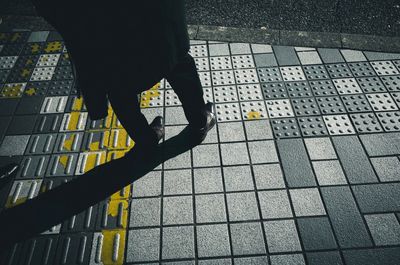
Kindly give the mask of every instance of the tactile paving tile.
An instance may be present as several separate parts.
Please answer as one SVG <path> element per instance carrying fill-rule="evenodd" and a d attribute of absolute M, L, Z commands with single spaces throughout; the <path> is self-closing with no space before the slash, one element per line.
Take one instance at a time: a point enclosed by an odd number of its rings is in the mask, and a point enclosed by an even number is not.
<path fill-rule="evenodd" d="M 34 128 L 34 133 L 43 133 L 41 134 L 47 133 L 51 133 L 58 132 L 61 125 L 62 118 L 62 114 L 53 114 L 49 115 L 39 115 Z"/>
<path fill-rule="evenodd" d="M 36 155 L 32 156 L 25 156 L 21 164 L 21 168 L 17 174 L 16 178 L 21 179 L 28 179 L 39 178 L 44 177 L 45 172 L 50 158 L 50 156 L 46 155 Z"/>
<path fill-rule="evenodd" d="M 363 113 L 351 114 L 350 117 L 358 133 L 368 133 L 383 132 L 383 130 L 377 118 L 374 113 L 370 112 L 371 113 Z"/>
<path fill-rule="evenodd" d="M 364 93 L 371 93 L 382 92 L 386 92 L 386 89 L 379 77 L 362 77 L 356 79 L 359 84 L 360 88 L 362 89 Z"/>
<path fill-rule="evenodd" d="M 93 205 L 95 206 L 91 206 L 86 210 L 85 211 L 73 216 L 67 220 L 64 221 L 62 225 L 61 230 L 63 233 L 84 232 L 93 231 L 94 229 L 98 208 L 98 205 Z"/>
<path fill-rule="evenodd" d="M 343 79 L 333 79 L 333 82 L 339 94 L 357 94 L 362 93 L 361 89 L 358 84 L 355 78 L 345 78 Z"/>
<path fill-rule="evenodd" d="M 398 111 L 394 111 L 396 112 L 381 112 L 377 113 L 377 116 L 385 131 L 387 132 L 400 131 L 400 112 Z"/>
<path fill-rule="evenodd" d="M 352 72 L 355 77 L 363 77 L 372 76 L 376 76 L 374 69 L 371 66 L 368 62 L 356 62 L 354 63 L 349 63 L 348 65 Z"/>
<path fill-rule="evenodd" d="M 79 154 L 79 156 L 78 160 L 75 174 L 77 175 L 81 175 L 94 168 L 95 167 L 105 163 L 106 161 L 107 156 L 106 155 L 106 151 L 98 151 L 96 152 L 84 152 Z"/>
<path fill-rule="evenodd" d="M 320 112 L 317 104 L 314 98 L 303 98 L 299 99 L 293 99 L 291 100 L 293 107 L 296 116 L 305 116 L 320 115 Z"/>
<path fill-rule="evenodd" d="M 389 91 L 400 91 L 400 75 L 396 75 L 398 76 L 387 76 L 381 77 L 381 79 L 388 90 Z"/>
<path fill-rule="evenodd" d="M 0 97 L 21 97 L 26 87 L 26 83 L 12 83 L 8 84 L 5 84 L 2 89 L 0 95 Z"/>
<path fill-rule="evenodd" d="M 212 82 L 214 86 L 218 86 L 231 85 L 235 83 L 234 74 L 232 70 L 225 70 L 223 71 L 213 71 L 211 72 L 212 78 Z"/>
<path fill-rule="evenodd" d="M 95 131 L 99 130 L 110 129 L 111 128 L 112 116 L 113 116 L 110 112 L 109 114 L 106 118 L 98 120 L 92 120 L 88 117 L 87 119 L 85 131 Z"/>
<path fill-rule="evenodd" d="M 336 89 L 331 80 L 322 80 L 320 81 L 311 81 L 309 82 L 314 95 L 318 97 L 319 96 L 325 96 L 336 95 L 338 94 Z"/>
<path fill-rule="evenodd" d="M 128 208 L 128 201 L 124 200 L 119 200 L 115 201 L 109 201 L 100 203 L 98 211 L 96 226 L 98 230 L 102 230 L 107 229 L 107 230 L 116 229 L 122 229 L 127 228 Z M 111 209 L 116 209 L 112 211 Z"/>
<path fill-rule="evenodd" d="M 90 256 L 91 252 L 90 252 L 92 244 L 93 238 L 93 233 L 76 233 L 74 234 L 63 234 L 59 237 L 59 241 L 55 259 L 53 264 L 89 264 Z"/>
<path fill-rule="evenodd" d="M 38 68 L 34 68 L 30 81 L 38 81 L 51 80 L 53 77 L 55 71 L 55 67 L 36 67 Z"/>
<path fill-rule="evenodd" d="M 53 152 L 54 153 L 61 153 L 78 152 L 81 150 L 81 146 L 83 141 L 84 132 L 74 132 L 72 133 L 62 133 L 58 134 Z"/>
<path fill-rule="evenodd" d="M 391 62 L 393 62 L 393 63 L 400 72 L 400 60 L 395 60 Z"/>
<path fill-rule="evenodd" d="M 349 68 L 345 63 L 340 63 L 342 64 L 329 64 L 325 65 L 331 78 L 338 78 L 353 77 L 353 76 Z"/>
<path fill-rule="evenodd" d="M 229 70 L 233 69 L 231 57 L 229 56 L 220 56 L 216 57 L 210 57 L 210 66 L 211 70 Z"/>
<path fill-rule="evenodd" d="M 59 66 L 71 66 L 71 64 L 70 55 L 67 53 L 62 53 L 59 60 Z"/>
<path fill-rule="evenodd" d="M 207 45 L 191 45 L 190 47 L 189 54 L 193 57 L 207 57 L 208 55 Z"/>
<path fill-rule="evenodd" d="M 27 43 L 23 49 L 21 53 L 27 55 L 40 54 L 44 53 L 44 43 L 34 42 L 36 43 Z"/>
<path fill-rule="evenodd" d="M 14 66 L 15 69 L 15 67 L 24 68 L 35 68 L 35 67 L 40 56 L 38 55 L 21 55 L 23 56 L 19 56 L 17 61 L 16 62 Z"/>
<path fill-rule="evenodd" d="M 372 111 L 372 109 L 369 104 L 367 99 L 366 99 L 365 95 L 361 94 L 357 95 L 340 96 L 348 112 L 352 113 L 357 112 L 361 112 Z"/>
<path fill-rule="evenodd" d="M 45 98 L 40 111 L 40 114 L 46 114 L 59 113 L 63 113 L 67 103 L 68 97 L 69 96 L 58 96 L 56 97 L 47 97 Z"/>
<path fill-rule="evenodd" d="M 60 54 L 42 54 L 44 55 L 40 55 L 39 59 L 36 65 L 36 67 L 54 67 L 57 65 L 60 58 Z"/>
<path fill-rule="evenodd" d="M 74 78 L 73 73 L 71 66 L 60 66 L 56 68 L 54 72 L 54 76 L 53 79 L 56 80 L 65 80 L 72 79 Z"/>
<path fill-rule="evenodd" d="M 291 104 L 290 106 L 290 101 L 287 99 L 283 99 L 279 100 L 265 100 L 268 112 L 270 118 L 276 118 L 293 117 L 294 113 Z"/>
<path fill-rule="evenodd" d="M 236 80 L 237 84 L 244 84 L 255 83 L 259 83 L 259 81 L 257 73 L 255 69 L 241 69 L 237 70 L 234 70 Z"/>
<path fill-rule="evenodd" d="M 215 86 L 213 90 L 214 90 L 214 100 L 216 103 L 231 102 L 236 102 L 238 101 L 238 97 L 236 87 L 234 86 Z"/>
<path fill-rule="evenodd" d="M 329 114 L 340 113 L 344 113 L 346 112 L 345 108 L 342 103 L 340 97 L 336 96 L 337 97 L 319 97 L 317 98 L 317 102 L 320 108 L 322 114 Z"/>
<path fill-rule="evenodd" d="M 257 68 L 257 70 L 260 82 L 278 82 L 283 81 L 283 80 L 278 67 L 275 67 L 271 68 Z"/>
<path fill-rule="evenodd" d="M 208 71 L 201 71 L 203 72 L 198 72 L 201 83 L 203 87 L 211 87 L 211 82 L 212 84 L 211 77 L 211 73 Z M 167 81 L 166 84 L 166 88 L 171 88 L 171 86 Z"/>
<path fill-rule="evenodd" d="M 65 112 L 80 112 L 85 111 L 87 110 L 83 100 L 83 97 L 71 96 L 69 97 L 65 107 Z"/>
<path fill-rule="evenodd" d="M 77 162 L 78 158 L 78 154 L 76 153 L 70 153 L 66 154 L 60 154 L 52 155 L 50 159 L 49 165 L 46 172 L 46 177 L 65 176 L 73 176 L 75 172 Z"/>
<path fill-rule="evenodd" d="M 194 58 L 197 70 L 200 71 L 208 71 L 210 70 L 210 66 L 209 61 L 207 57 L 197 57 L 195 58 Z"/>
<path fill-rule="evenodd" d="M 222 122 L 226 122 L 230 121 L 241 120 L 241 112 L 240 110 L 239 103 L 225 103 L 221 104 L 217 104 L 215 105 L 216 111 L 217 121 Z"/>
<path fill-rule="evenodd" d="M 259 84 L 247 84 L 245 85 L 238 85 L 237 87 L 240 101 L 260 100 L 263 100 L 263 97 L 260 86 Z"/>
<path fill-rule="evenodd" d="M 203 94 L 204 92 L 203 96 L 204 100 L 206 103 L 209 102 L 214 102 L 213 96 L 213 92 L 211 87 L 203 87 Z"/>
<path fill-rule="evenodd" d="M 5 206 L 6 208 L 10 208 L 15 206 L 35 197 L 39 194 L 39 191 L 42 181 L 41 179 L 37 179 L 33 180 L 28 180 L 14 181 L 14 182 L 11 189 Z"/>
<path fill-rule="evenodd" d="M 169 89 L 165 90 L 165 106 L 177 106 L 182 105 L 180 100 L 176 93 L 172 89 Z"/>
<path fill-rule="evenodd" d="M 123 129 L 112 129 L 110 133 L 109 144 L 109 150 L 124 150 L 129 149 L 134 146 L 134 141 L 130 138 L 127 132 Z"/>
<path fill-rule="evenodd" d="M 141 93 L 140 103 L 140 107 L 142 108 L 155 107 L 163 107 L 164 105 L 164 92 L 163 90 L 155 89 L 151 89 Z"/>
<path fill-rule="evenodd" d="M 305 74 L 300 66 L 290 66 L 288 67 L 280 67 L 281 75 L 282 73 L 283 80 L 288 82 L 291 81 L 302 81 L 306 80 Z"/>
<path fill-rule="evenodd" d="M 47 90 L 50 83 L 47 81 L 43 81 L 45 82 L 32 82 L 28 83 L 24 92 L 23 96 L 42 96 L 46 95 Z"/>
<path fill-rule="evenodd" d="M 64 51 L 64 46 L 65 46 L 63 42 L 61 41 L 50 41 L 52 42 L 48 42 L 45 44 L 44 51 L 46 53 L 60 53 Z"/>
<path fill-rule="evenodd" d="M 47 96 L 56 96 L 69 95 L 71 91 L 73 84 L 73 80 L 63 80 L 61 81 L 54 81 L 50 82 L 48 88 L 47 92 Z"/>
<path fill-rule="evenodd" d="M 279 139 L 280 138 L 288 138 L 299 137 L 301 136 L 298 124 L 297 123 L 296 119 L 292 118 L 284 118 L 282 119 L 275 119 L 271 121 L 272 125 L 272 127 L 275 138 Z"/>
<path fill-rule="evenodd" d="M 269 99 L 279 99 L 288 98 L 288 96 L 284 83 L 261 83 L 262 90 L 264 97 L 264 99 L 268 100 Z"/>
<path fill-rule="evenodd" d="M 299 123 L 300 129 L 304 137 L 319 136 L 325 136 L 329 135 L 322 117 L 318 116 L 319 117 L 302 117 L 297 119 Z"/>
<path fill-rule="evenodd" d="M 396 75 L 400 74 L 400 73 L 391 61 L 373 61 L 375 62 L 371 62 L 371 64 L 378 76 Z"/>
<path fill-rule="evenodd" d="M 313 65 L 311 66 L 303 66 L 304 71 L 305 75 L 308 80 L 316 80 L 325 79 L 329 79 L 329 75 L 324 66 L 322 65 Z"/>
<path fill-rule="evenodd" d="M 54 148 L 57 135 L 58 134 L 35 134 L 30 137 L 30 138 L 29 142 L 25 151 L 25 154 L 31 155 L 36 154 L 51 154 Z"/>
<path fill-rule="evenodd" d="M 393 95 L 392 96 L 392 97 L 396 103 L 399 108 L 400 108 L 400 92 L 394 92 L 389 94 Z"/>
<path fill-rule="evenodd" d="M 18 56 L 0 56 L 0 69 L 12 69 L 16 63 L 18 58 Z"/>
<path fill-rule="evenodd" d="M 110 131 L 106 130 L 107 131 L 101 131 L 85 132 L 83 141 L 82 146 L 82 151 L 94 151 L 105 150 L 109 147 L 109 143 Z"/>
<path fill-rule="evenodd" d="M 252 101 L 250 102 L 242 102 L 240 103 L 243 120 L 265 119 L 268 117 L 264 101 Z"/>
<path fill-rule="evenodd" d="M 349 115 L 329 115 L 327 116 L 323 116 L 324 121 L 330 135 L 340 135 L 355 134 L 355 131 L 348 116 Z"/>
<path fill-rule="evenodd" d="M 288 95 L 293 98 L 299 97 L 308 97 L 313 96 L 311 89 L 307 81 L 303 82 L 286 82 L 285 84 L 287 91 Z"/>
<path fill-rule="evenodd" d="M 10 72 L 10 70 L 0 70 L 0 83 L 6 83 L 7 78 Z"/>
<path fill-rule="evenodd" d="M 62 120 L 60 128 L 60 132 L 73 131 L 83 131 L 85 128 L 88 116 L 88 112 L 73 112 L 69 113 L 65 113 Z"/>
<path fill-rule="evenodd" d="M 92 245 L 91 250 L 90 264 L 124 264 L 126 230 L 104 230 L 107 232 L 100 233 L 98 232 L 94 233 L 93 241 Z M 127 249 L 131 249 L 128 246 Z"/>
<path fill-rule="evenodd" d="M 254 68 L 255 68 L 255 65 L 252 55 L 239 55 L 235 56 L 232 56 L 232 61 L 234 70 L 235 69 Z"/>
<path fill-rule="evenodd" d="M 7 78 L 7 82 L 10 83 L 26 82 L 29 81 L 30 78 L 33 71 L 33 68 L 24 68 L 14 67 L 10 72 Z"/>
<path fill-rule="evenodd" d="M 367 98 L 374 111 L 383 111 L 396 110 L 398 109 L 394 101 L 391 97 L 389 93 L 377 93 L 373 94 L 367 94 Z"/>

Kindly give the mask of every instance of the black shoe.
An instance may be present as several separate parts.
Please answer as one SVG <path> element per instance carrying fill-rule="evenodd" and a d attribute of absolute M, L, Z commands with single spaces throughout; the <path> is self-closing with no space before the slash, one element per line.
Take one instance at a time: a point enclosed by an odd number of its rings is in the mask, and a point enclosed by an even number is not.
<path fill-rule="evenodd" d="M 15 163 L 11 163 L 0 168 L 0 188 L 1 188 L 11 180 L 14 174 L 15 174 L 19 167 L 19 165 Z"/>
<path fill-rule="evenodd" d="M 150 125 L 151 128 L 155 131 L 157 138 L 157 143 L 162 139 L 165 133 L 165 130 L 163 124 L 163 118 L 161 116 L 157 116 L 152 122 Z"/>
<path fill-rule="evenodd" d="M 215 125 L 216 124 L 216 120 L 214 108 L 214 104 L 210 102 L 209 101 L 206 105 L 205 110 L 207 117 L 206 123 L 204 127 L 199 128 L 195 128 L 189 125 L 193 135 L 195 138 L 194 140 L 201 142 L 206 138 L 207 134 Z"/>

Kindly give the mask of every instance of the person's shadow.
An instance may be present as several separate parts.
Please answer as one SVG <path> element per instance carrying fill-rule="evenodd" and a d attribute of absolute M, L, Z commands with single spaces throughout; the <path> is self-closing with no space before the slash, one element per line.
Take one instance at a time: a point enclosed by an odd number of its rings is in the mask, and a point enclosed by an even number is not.
<path fill-rule="evenodd" d="M 156 151 L 149 157 L 144 157 L 136 154 L 134 149 L 121 158 L 114 160 L 102 165 L 98 166 L 84 174 L 70 181 L 55 188 L 45 192 L 34 198 L 12 208 L 5 210 L 0 213 L 0 226 L 3 230 L 0 237 L 0 253 L 16 243 L 24 240 L 43 232 L 109 197 L 113 194 L 142 177 L 151 171 L 166 160 L 177 156 L 189 150 L 199 143 L 193 139 L 187 126 L 181 133 L 158 145 Z"/>

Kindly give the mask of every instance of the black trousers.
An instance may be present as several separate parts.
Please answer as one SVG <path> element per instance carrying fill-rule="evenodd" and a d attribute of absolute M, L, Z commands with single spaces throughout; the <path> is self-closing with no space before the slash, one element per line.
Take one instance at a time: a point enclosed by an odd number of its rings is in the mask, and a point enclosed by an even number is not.
<path fill-rule="evenodd" d="M 196 67 L 194 59 L 189 54 L 185 54 L 180 60 L 173 70 L 164 77 L 170 84 L 180 100 L 186 117 L 190 125 L 194 127 L 203 127 L 206 122 L 205 103 L 203 97 L 203 90 Z M 117 117 L 131 138 L 135 141 L 135 145 L 141 145 L 145 146 L 156 142 L 156 135 L 149 125 L 145 117 L 140 110 L 140 103 L 136 94 L 128 93 L 122 89 L 110 89 L 108 96 L 111 105 Z"/>

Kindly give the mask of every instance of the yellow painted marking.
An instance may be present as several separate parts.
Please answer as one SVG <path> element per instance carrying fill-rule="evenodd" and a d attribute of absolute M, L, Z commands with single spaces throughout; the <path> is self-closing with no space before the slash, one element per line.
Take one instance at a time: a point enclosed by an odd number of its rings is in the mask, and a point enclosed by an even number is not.
<path fill-rule="evenodd" d="M 74 101 L 72 107 L 72 111 L 82 111 L 84 106 L 83 97 L 78 98 L 77 96 L 75 99 L 74 97 Z"/>
<path fill-rule="evenodd" d="M 28 69 L 22 69 L 21 73 L 21 77 L 29 77 L 31 73 L 32 72 Z"/>
<path fill-rule="evenodd" d="M 5 33 L 0 33 L 0 40 L 6 40 L 9 36 L 9 34 Z"/>
<path fill-rule="evenodd" d="M 31 44 L 30 48 L 31 46 L 31 52 L 34 53 L 39 53 L 40 51 L 40 45 L 36 43 L 32 44 Z"/>
<path fill-rule="evenodd" d="M 45 50 L 46 53 L 59 52 L 63 51 L 62 50 L 62 43 L 58 41 L 53 41 L 55 42 L 49 42 L 44 50 Z"/>
<path fill-rule="evenodd" d="M 112 217 L 115 218 L 121 218 L 119 226 L 120 225 L 119 229 L 123 228 L 127 228 L 128 218 L 128 209 L 129 205 L 127 200 L 111 200 L 113 201 L 109 201 L 109 203 L 107 211 L 107 215 Z M 120 208 L 121 203 L 122 205 L 122 209 Z M 122 216 L 119 215 L 123 214 L 122 215 Z M 117 223 L 119 222 L 118 220 Z"/>
<path fill-rule="evenodd" d="M 77 130 L 80 116 L 81 113 L 79 112 L 71 112 L 69 122 L 67 128 L 68 131 L 72 131 Z"/>
<path fill-rule="evenodd" d="M 91 143 L 90 144 L 88 149 L 90 150 L 88 151 L 98 151 L 106 149 L 110 148 L 109 147 L 109 142 L 110 132 L 108 131 L 104 131 L 104 133 L 102 137 L 102 141 L 100 144 L 100 141 L 95 141 Z"/>
<path fill-rule="evenodd" d="M 24 90 L 24 84 L 18 83 L 20 84 L 10 84 L 9 86 L 5 86 L 2 91 L 1 94 L 1 96 L 6 97 L 21 97 Z"/>
<path fill-rule="evenodd" d="M 13 196 L 9 196 L 5 205 L 5 208 L 10 208 L 18 205 L 23 203 L 27 201 L 27 197 L 22 197 L 17 199 L 16 202 L 13 202 Z"/>
<path fill-rule="evenodd" d="M 63 56 L 65 60 L 68 60 L 70 57 L 68 53 L 64 53 Z"/>
<path fill-rule="evenodd" d="M 160 83 L 158 83 L 148 90 L 142 93 L 141 97 L 141 101 L 140 104 L 142 108 L 146 108 L 149 107 L 151 102 L 154 97 L 158 97 L 162 94 L 158 90 L 160 86 Z"/>
<path fill-rule="evenodd" d="M 30 88 L 26 90 L 25 89 L 25 94 L 31 96 L 35 95 L 36 93 L 36 89 L 34 88 Z"/>
<path fill-rule="evenodd" d="M 134 146 L 134 141 L 131 139 L 130 138 L 125 129 L 112 129 L 111 132 L 109 145 L 109 149 L 113 150 L 114 149 L 129 149 Z"/>
<path fill-rule="evenodd" d="M 247 119 L 249 120 L 260 119 L 261 115 L 260 113 L 256 111 L 251 111 L 253 112 L 249 112 L 247 115 L 248 117 Z"/>
<path fill-rule="evenodd" d="M 131 186 L 129 185 L 119 191 L 115 193 L 111 196 L 111 199 L 112 201 L 117 200 L 128 200 L 130 196 L 131 190 Z M 115 177 L 117 177 L 116 175 Z"/>
<path fill-rule="evenodd" d="M 105 163 L 106 161 L 106 155 L 105 151 L 103 152 L 89 153 L 85 153 L 87 154 L 86 165 L 85 163 L 84 173 L 85 173 L 90 170 L 97 166 Z"/>
<path fill-rule="evenodd" d="M 11 42 L 15 42 L 21 38 L 22 34 L 20 33 L 14 33 L 11 38 Z"/>
<path fill-rule="evenodd" d="M 61 157 L 60 155 L 59 163 L 64 167 L 62 168 L 66 168 L 68 164 L 69 156 L 67 155 L 63 155 Z"/>
<path fill-rule="evenodd" d="M 128 150 L 122 150 L 120 151 L 108 151 L 107 156 L 107 162 L 123 157 L 127 151 Z"/>
<path fill-rule="evenodd" d="M 29 66 L 34 64 L 34 61 L 31 59 L 27 59 L 26 64 L 25 62 L 25 66 Z"/>
<path fill-rule="evenodd" d="M 120 265 L 124 264 L 124 256 L 126 240 L 126 230 L 103 230 L 102 235 L 104 236 L 102 250 L 101 258 L 101 262 L 105 265 Z"/>

